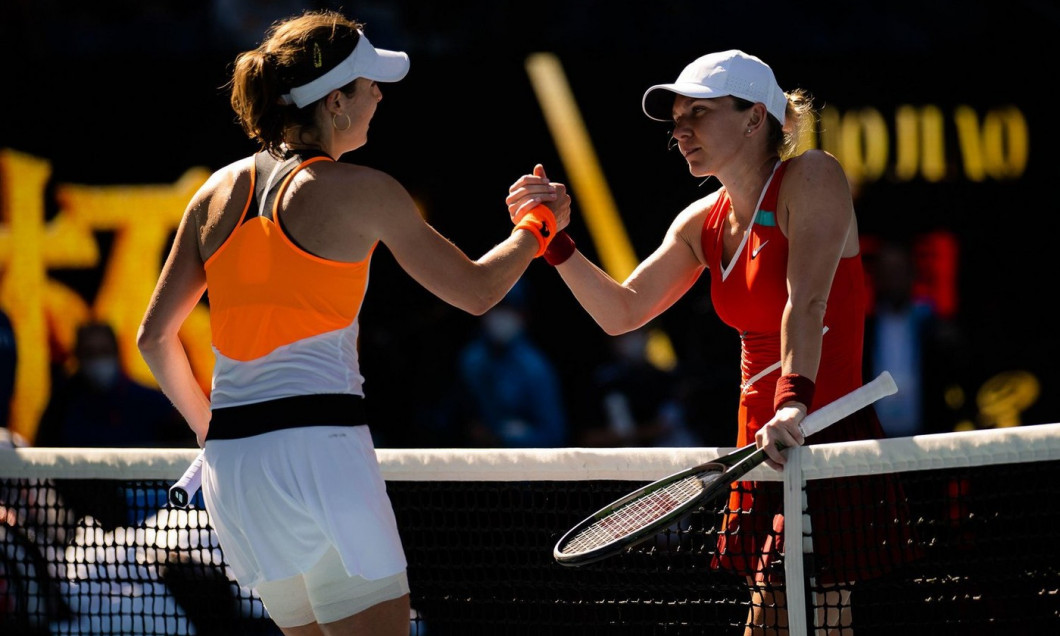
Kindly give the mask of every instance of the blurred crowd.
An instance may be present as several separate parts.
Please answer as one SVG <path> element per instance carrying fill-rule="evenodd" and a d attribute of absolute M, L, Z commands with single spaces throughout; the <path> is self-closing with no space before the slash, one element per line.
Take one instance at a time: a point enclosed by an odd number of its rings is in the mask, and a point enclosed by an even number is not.
<path fill-rule="evenodd" d="M 362 343 L 369 378 L 382 377 L 366 385 L 372 428 L 379 447 L 611 447 L 732 446 L 734 431 L 732 408 L 737 389 L 727 341 L 686 341 L 676 334 L 678 362 L 669 368 L 652 361 L 647 351 L 651 325 L 614 338 L 591 330 L 580 350 L 564 358 L 565 349 L 546 346 L 553 317 L 545 315 L 529 281 L 521 281 L 499 305 L 480 317 L 459 319 L 439 305 L 437 314 L 418 315 L 419 324 L 382 324 L 372 331 L 383 339 Z M 884 428 L 891 437 L 954 431 L 968 416 L 966 403 L 954 404 L 952 394 L 968 364 L 968 345 L 956 323 L 936 311 L 930 299 L 916 292 L 917 268 L 914 245 L 896 239 L 866 243 L 865 262 L 873 298 L 866 320 L 865 378 L 889 370 L 903 390 L 876 405 Z M 72 350 L 53 352 L 52 391 L 31 445 L 54 447 L 193 447 L 196 440 L 175 409 L 157 388 L 136 382 L 120 367 L 119 342 L 111 325 L 92 319 L 78 327 Z M 0 311 L 0 413 L 6 426 L 13 391 L 17 356 L 13 326 Z M 717 317 L 699 316 L 695 307 L 688 311 L 701 326 Z M 411 357 L 417 350 L 427 350 L 430 361 Z M 384 315 L 364 319 L 384 323 Z"/>

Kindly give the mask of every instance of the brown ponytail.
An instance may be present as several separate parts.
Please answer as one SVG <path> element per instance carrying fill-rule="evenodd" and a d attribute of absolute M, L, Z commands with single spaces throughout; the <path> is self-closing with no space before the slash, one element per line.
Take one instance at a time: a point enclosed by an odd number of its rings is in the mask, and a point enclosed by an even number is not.
<path fill-rule="evenodd" d="M 295 106 L 281 103 L 281 96 L 289 92 L 292 87 L 304 84 L 322 75 L 350 55 L 359 40 L 359 30 L 364 26 L 332 10 L 306 11 L 297 17 L 273 23 L 259 48 L 239 54 L 234 62 L 232 75 L 228 84 L 231 105 L 243 130 L 248 137 L 260 143 L 263 149 L 279 155 L 288 129 L 299 127 L 303 132 L 315 130 L 315 103 L 299 109 Z M 352 83 L 341 90 L 352 93 Z"/>

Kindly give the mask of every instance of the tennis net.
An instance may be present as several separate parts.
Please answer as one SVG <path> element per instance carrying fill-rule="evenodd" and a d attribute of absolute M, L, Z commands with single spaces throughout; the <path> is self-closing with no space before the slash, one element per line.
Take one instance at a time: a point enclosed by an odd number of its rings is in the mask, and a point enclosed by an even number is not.
<path fill-rule="evenodd" d="M 784 474 L 761 465 L 744 478 L 773 484 L 784 501 L 786 548 L 773 567 L 783 573 L 791 634 L 811 634 L 840 607 L 849 608 L 850 634 L 931 633 L 998 634 L 1052 632 L 1060 623 L 1060 423 L 1016 428 L 793 448 Z M 674 448 L 670 449 L 382 449 L 378 451 L 408 557 L 413 610 L 409 633 L 416 636 L 496 634 L 740 634 L 747 619 L 749 588 L 743 575 L 711 566 L 717 549 L 722 500 L 690 515 L 656 537 L 610 559 L 574 568 L 556 564 L 551 549 L 566 529 L 637 486 L 714 457 L 731 449 Z M 165 493 L 196 455 L 196 450 L 0 448 L 0 634 L 277 634 L 256 594 L 234 583 L 199 495 L 185 511 L 166 506 Z M 874 489 L 885 475 L 886 489 Z"/>

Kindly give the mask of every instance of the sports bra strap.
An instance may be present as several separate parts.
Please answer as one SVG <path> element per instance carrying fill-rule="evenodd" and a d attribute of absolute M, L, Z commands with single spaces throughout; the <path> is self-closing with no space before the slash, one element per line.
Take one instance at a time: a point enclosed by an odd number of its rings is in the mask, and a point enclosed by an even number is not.
<path fill-rule="evenodd" d="M 256 216 L 261 216 L 273 220 L 273 212 L 275 205 L 275 198 L 280 191 L 279 186 L 289 174 L 309 159 L 320 156 L 329 156 L 322 151 L 309 149 L 296 152 L 288 151 L 282 161 L 267 151 L 256 152 L 254 159 L 254 167 L 256 174 L 255 189 L 251 203 L 251 210 L 257 210 L 254 214 L 249 213 L 243 218 L 243 223 Z"/>

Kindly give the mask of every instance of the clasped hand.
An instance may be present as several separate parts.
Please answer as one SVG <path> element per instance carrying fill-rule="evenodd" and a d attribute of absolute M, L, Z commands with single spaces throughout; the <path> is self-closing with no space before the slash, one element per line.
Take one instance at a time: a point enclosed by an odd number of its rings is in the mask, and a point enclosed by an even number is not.
<path fill-rule="evenodd" d="M 513 225 L 518 223 L 524 215 L 538 205 L 545 204 L 555 215 L 557 232 L 564 229 L 570 222 L 571 208 L 571 199 L 564 184 L 550 181 L 546 175 L 542 165 L 537 163 L 533 173 L 522 176 L 510 187 L 506 202 Z"/>

